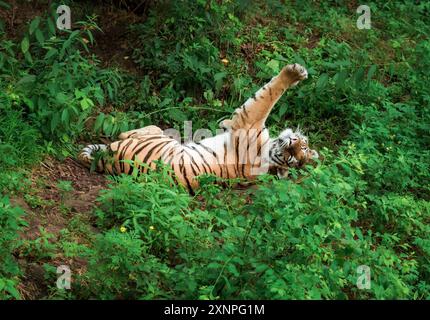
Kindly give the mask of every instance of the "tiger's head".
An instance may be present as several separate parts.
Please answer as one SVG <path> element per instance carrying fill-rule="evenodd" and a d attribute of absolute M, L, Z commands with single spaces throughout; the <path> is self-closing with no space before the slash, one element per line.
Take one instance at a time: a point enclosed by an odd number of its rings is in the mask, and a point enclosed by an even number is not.
<path fill-rule="evenodd" d="M 287 172 L 290 167 L 299 168 L 319 158 L 318 151 L 309 148 L 308 143 L 308 138 L 301 133 L 300 130 L 293 131 L 292 129 L 285 129 L 276 139 L 272 139 L 269 154 L 270 164 L 272 168 L 276 168 L 279 176 L 284 176 Z"/>

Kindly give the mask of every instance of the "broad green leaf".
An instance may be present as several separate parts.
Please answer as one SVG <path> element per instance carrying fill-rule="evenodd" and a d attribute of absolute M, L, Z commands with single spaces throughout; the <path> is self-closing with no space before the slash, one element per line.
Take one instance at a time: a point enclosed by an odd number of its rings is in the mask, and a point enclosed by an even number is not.
<path fill-rule="evenodd" d="M 34 33 L 34 32 L 38 27 L 40 23 L 40 17 L 35 17 L 37 18 L 34 18 L 30 24 L 29 31 L 30 35 Z"/>
<path fill-rule="evenodd" d="M 69 97 L 65 94 L 61 92 L 59 92 L 58 94 L 57 92 L 56 99 L 59 104 L 67 104 L 69 100 Z"/>
<path fill-rule="evenodd" d="M 367 81 L 370 81 L 377 70 L 377 65 L 372 65 L 369 69 L 367 75 Z"/>
<path fill-rule="evenodd" d="M 70 117 L 69 112 L 67 108 L 66 108 L 62 110 L 61 120 L 63 124 L 69 124 Z"/>
<path fill-rule="evenodd" d="M 318 92 L 319 91 L 323 89 L 327 86 L 329 77 L 328 78 L 328 74 L 324 73 L 319 77 L 319 78 L 316 84 L 316 88 Z"/>
<path fill-rule="evenodd" d="M 96 131 L 98 131 L 101 127 L 105 118 L 105 114 L 104 113 L 100 113 L 97 117 L 95 122 L 94 129 Z"/>
<path fill-rule="evenodd" d="M 120 129 L 119 127 L 120 132 L 125 132 L 129 130 L 129 126 L 127 122 L 122 122 L 120 125 Z"/>
<path fill-rule="evenodd" d="M 219 72 L 215 74 L 214 77 L 216 87 L 216 91 L 217 90 L 221 89 L 223 82 L 223 80 L 227 74 L 227 72 Z"/>
<path fill-rule="evenodd" d="M 187 116 L 184 112 L 179 109 L 170 109 L 169 108 L 168 113 L 171 118 L 172 119 L 179 122 L 182 122 L 187 120 Z"/>
<path fill-rule="evenodd" d="M 48 59 L 58 53 L 58 50 L 54 48 L 50 48 L 46 54 L 44 58 L 45 60 Z"/>
<path fill-rule="evenodd" d="M 26 97 L 24 97 L 23 100 L 24 102 L 28 107 L 31 111 L 34 111 L 34 102 L 30 99 Z"/>
<path fill-rule="evenodd" d="M 279 73 L 280 69 L 280 62 L 277 60 L 273 59 L 271 60 L 267 63 L 267 67 L 268 67 L 272 70 L 273 70 L 274 73 Z"/>
<path fill-rule="evenodd" d="M 28 52 L 30 45 L 29 40 L 27 36 L 25 36 L 21 42 L 21 50 L 23 54 L 24 52 L 24 55 L 27 51 Z"/>
<path fill-rule="evenodd" d="M 0 1 L 0 7 L 1 7 L 7 10 L 11 9 L 11 5 L 4 1 Z"/>
<path fill-rule="evenodd" d="M 13 298 L 18 300 L 20 299 L 20 295 L 18 291 L 15 287 L 13 281 L 12 281 L 8 284 L 7 284 L 5 289 L 10 293 Z"/>
<path fill-rule="evenodd" d="M 40 29 L 36 29 L 35 34 L 36 39 L 40 45 L 43 45 L 45 41 L 44 36 Z"/>
<path fill-rule="evenodd" d="M 21 86 L 29 84 L 33 84 L 35 82 L 36 78 L 36 76 L 32 75 L 27 75 L 23 77 L 16 83 L 17 86 Z"/>
<path fill-rule="evenodd" d="M 288 109 L 288 105 L 289 104 L 285 103 L 284 104 L 283 103 L 279 109 L 279 114 L 278 112 L 279 117 L 283 117 L 286 112 Z"/>
<path fill-rule="evenodd" d="M 354 79 L 356 86 L 360 85 L 363 80 L 364 76 L 364 68 L 362 67 L 360 67 L 356 72 L 354 75 Z"/>
<path fill-rule="evenodd" d="M 107 136 L 111 135 L 112 131 L 113 125 L 111 121 L 107 121 L 112 118 L 111 117 L 107 119 L 103 122 L 103 131 Z"/>
<path fill-rule="evenodd" d="M 24 56 L 26 60 L 27 61 L 31 63 L 33 63 L 33 60 L 31 55 L 29 51 L 27 51 L 24 55 Z"/>
<path fill-rule="evenodd" d="M 306 67 L 306 63 L 302 57 L 296 54 L 294 56 L 294 61 L 295 61 L 304 67 Z"/>
<path fill-rule="evenodd" d="M 94 104 L 92 100 L 88 98 L 83 98 L 80 102 L 80 104 L 83 110 L 86 110 L 91 107 L 95 105 Z"/>
<path fill-rule="evenodd" d="M 335 85 L 336 89 L 339 89 L 344 87 L 348 74 L 346 70 L 342 70 L 336 74 L 336 80 Z"/>
<path fill-rule="evenodd" d="M 47 23 L 50 36 L 55 35 L 56 32 L 55 25 L 52 18 L 50 17 L 47 18 Z"/>

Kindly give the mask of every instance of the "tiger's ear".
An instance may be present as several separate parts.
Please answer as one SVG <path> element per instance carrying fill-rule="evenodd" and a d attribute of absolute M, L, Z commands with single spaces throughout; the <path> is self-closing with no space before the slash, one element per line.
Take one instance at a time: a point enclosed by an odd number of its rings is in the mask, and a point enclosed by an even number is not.
<path fill-rule="evenodd" d="M 289 149 L 296 148 L 299 144 L 300 140 L 298 136 L 295 134 L 293 134 L 288 137 L 289 141 L 290 139 L 287 149 Z"/>

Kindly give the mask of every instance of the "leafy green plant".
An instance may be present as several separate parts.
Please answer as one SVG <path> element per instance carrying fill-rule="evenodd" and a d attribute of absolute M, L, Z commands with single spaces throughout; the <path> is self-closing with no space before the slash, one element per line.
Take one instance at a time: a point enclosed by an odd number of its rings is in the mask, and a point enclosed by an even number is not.
<path fill-rule="evenodd" d="M 57 183 L 57 189 L 58 187 L 60 194 L 62 203 L 64 206 L 64 201 L 68 199 L 70 196 L 70 194 L 74 189 L 71 181 L 61 180 Z"/>
<path fill-rule="evenodd" d="M 45 263 L 47 298 L 151 299 L 156 298 L 189 299 L 430 299 L 429 243 L 430 189 L 429 117 L 430 81 L 429 3 L 408 1 L 368 4 L 378 15 L 369 31 L 357 29 L 351 7 L 340 2 L 230 1 L 188 1 L 152 2 L 144 8 L 148 18 L 132 24 L 121 37 L 130 37 L 134 73 L 102 66 L 94 54 L 100 32 L 96 15 L 77 19 L 70 31 L 56 31 L 53 13 L 31 19 L 23 32 L 12 38 L 0 22 L 0 193 L 21 195 L 35 212 L 63 204 L 71 184 L 59 181 L 60 201 L 47 201 L 28 189 L 34 182 L 25 165 L 36 164 L 44 153 L 62 157 L 76 153 L 77 142 L 95 142 L 98 136 L 114 139 L 119 132 L 152 124 L 180 129 L 184 120 L 193 120 L 193 128 L 210 128 L 214 133 L 220 120 L 227 117 L 286 63 L 297 62 L 308 68 L 309 78 L 294 89 L 287 91 L 271 113 L 267 125 L 273 135 L 286 127 L 300 126 L 323 157 L 314 167 L 290 171 L 289 180 L 264 175 L 243 190 L 233 188 L 233 182 L 206 176 L 200 178 L 201 187 L 193 197 L 175 183 L 168 169 L 163 167 L 148 174 L 114 177 L 98 198 L 94 214 L 80 213 L 73 215 L 54 243 L 53 235 L 43 231 L 39 238 L 22 242 L 19 250 L 22 258 L 37 264 Z M 5 197 L 0 199 L 0 288 L 0 298 L 19 298 L 16 288 L 20 274 L 12 254 L 21 225 L 21 210 L 11 206 Z M 54 289 L 56 272 L 52 259 L 61 257 L 87 263 L 85 271 L 74 279 L 72 293 Z M 357 268 L 364 265 L 371 269 L 371 289 L 359 289 Z M 98 5 L 75 1 L 77 15 L 93 10 Z"/>
<path fill-rule="evenodd" d="M 132 233 L 123 233 L 117 230 L 112 230 L 103 235 L 99 235 L 94 246 L 94 254 L 90 256 L 89 263 L 89 271 L 85 278 L 81 279 L 80 286 L 85 285 L 82 289 L 85 295 L 96 296 L 102 299 L 126 299 L 135 298 L 136 295 L 144 293 L 147 298 L 158 297 L 163 294 L 159 287 L 160 281 L 168 270 L 164 265 L 159 262 L 157 258 L 147 253 L 142 241 L 139 237 Z"/>
<path fill-rule="evenodd" d="M 135 49 L 133 58 L 147 74 L 140 86 L 142 92 L 130 106 L 134 125 L 147 122 L 137 114 L 148 106 L 158 107 L 150 116 L 154 121 L 171 122 L 196 117 L 195 103 L 227 112 L 258 88 L 256 81 L 263 81 L 279 70 L 283 63 L 294 60 L 307 66 L 311 78 L 281 99 L 269 120 L 273 133 L 291 123 L 300 123 L 311 132 L 311 140 L 319 144 L 324 160 L 316 166 L 299 171 L 291 170 L 289 181 L 263 175 L 251 191 L 240 191 L 214 184 L 214 177 L 201 177 L 202 186 L 195 197 L 191 197 L 154 172 L 141 176 L 124 176 L 117 178 L 99 198 L 100 206 L 96 211 L 100 227 L 107 232 L 99 236 L 95 250 L 90 254 L 91 264 L 88 273 L 81 283 L 86 296 L 110 298 L 253 299 L 421 299 L 429 297 L 428 240 L 429 194 L 428 111 L 428 75 L 424 71 L 430 58 L 428 42 L 417 39 L 417 51 L 402 47 L 403 54 L 394 54 L 393 48 L 399 49 L 406 39 L 399 39 L 389 44 L 381 40 L 384 31 L 377 26 L 366 34 L 351 29 L 345 8 L 322 5 L 319 16 L 315 17 L 315 6 L 273 2 L 280 9 L 265 21 L 259 22 L 256 36 L 247 32 L 247 20 L 236 21 L 240 13 L 230 8 L 226 24 L 232 31 L 214 36 L 211 31 L 229 7 L 194 3 L 184 13 L 178 11 L 180 4 L 156 7 L 146 22 L 134 27 L 140 34 L 142 46 Z M 370 266 L 372 289 L 362 290 L 357 287 L 357 268 L 362 265 Z M 404 6 L 390 5 L 393 12 L 383 14 L 383 22 L 391 26 L 394 14 L 404 14 Z M 172 28 L 180 20 L 191 31 L 180 37 Z M 136 269 L 157 270 L 154 277 L 140 276 Z M 104 276 L 110 288 L 101 291 L 90 283 L 101 283 Z M 299 30 L 311 14 L 314 18 L 309 29 Z M 420 15 L 421 6 L 410 7 L 411 17 Z M 192 97 L 185 112 L 179 99 Z M 97 121 L 100 129 L 105 121 L 112 121 L 104 114 Z M 173 106 L 174 114 L 164 114 L 164 106 Z M 164 25 L 155 17 L 163 9 Z M 254 62 L 244 61 L 244 54 L 252 54 Z M 308 39 L 316 33 L 320 35 L 313 44 Z M 208 118 L 209 128 L 216 122 L 214 118 Z M 254 41 L 263 45 L 260 49 L 253 48 Z M 395 60 L 389 61 L 383 55 L 387 52 Z M 194 17 L 183 22 L 183 14 Z M 126 246 L 133 247 L 133 252 L 123 251 Z M 212 62 L 210 70 L 206 70 L 207 61 Z M 358 48 L 353 42 L 365 43 Z M 429 29 L 420 23 L 421 30 Z M 291 21 L 296 27 L 284 22 Z"/>
<path fill-rule="evenodd" d="M 21 208 L 12 206 L 8 198 L 4 197 L 0 197 L 0 226 L 1 230 L 0 237 L 0 299 L 19 299 L 20 295 L 16 288 L 16 287 L 19 282 L 18 278 L 21 274 L 19 267 L 12 254 L 17 247 L 17 243 L 18 233 L 26 224 L 23 219 L 24 212 Z"/>
<path fill-rule="evenodd" d="M 44 228 L 39 226 L 40 235 L 36 238 L 31 240 L 27 239 L 22 241 L 20 245 L 20 253 L 22 256 L 26 256 L 36 261 L 44 260 L 49 259 L 53 259 L 57 252 L 57 246 L 52 240 L 55 236 Z"/>
<path fill-rule="evenodd" d="M 94 44 L 93 32 L 99 29 L 91 17 L 86 21 L 77 22 L 78 29 L 72 30 L 65 30 L 59 35 L 53 26 L 54 20 L 53 16 L 43 17 L 37 17 L 32 20 L 26 33 L 23 38 L 19 47 L 9 41 L 1 42 L 6 51 L 0 53 L 0 65 L 3 75 L 0 79 L 0 83 L 5 79 L 12 77 L 8 90 L 7 97 L 13 101 L 14 105 L 20 107 L 40 130 L 45 138 L 54 137 L 67 143 L 83 130 L 86 120 L 94 111 L 97 105 L 102 105 L 106 102 L 105 91 L 108 98 L 112 100 L 121 77 L 113 70 L 99 70 L 97 58 L 84 56 L 89 52 L 88 45 Z M 24 54 L 25 61 L 19 61 L 19 54 Z"/>
<path fill-rule="evenodd" d="M 25 122 L 22 111 L 14 110 L 14 102 L 8 94 L 0 93 L 0 121 L 2 125 L 0 129 L 0 169 L 5 170 L 24 165 L 37 159 L 41 153 L 41 149 L 38 145 L 40 138 L 39 132 L 32 126 Z M 22 157 L 21 154 L 26 154 L 26 157 Z"/>

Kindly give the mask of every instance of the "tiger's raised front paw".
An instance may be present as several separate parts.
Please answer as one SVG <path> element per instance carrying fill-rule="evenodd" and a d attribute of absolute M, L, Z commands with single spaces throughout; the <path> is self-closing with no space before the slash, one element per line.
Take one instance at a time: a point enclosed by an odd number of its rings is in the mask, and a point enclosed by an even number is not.
<path fill-rule="evenodd" d="M 281 75 L 288 86 L 294 86 L 298 84 L 301 80 L 307 79 L 308 75 L 307 71 L 304 67 L 299 64 L 295 63 L 296 64 L 290 64 L 284 67 L 281 72 Z"/>
<path fill-rule="evenodd" d="M 224 120 L 219 123 L 219 127 L 222 129 L 228 130 L 231 129 L 233 121 L 230 119 L 226 119 Z"/>

